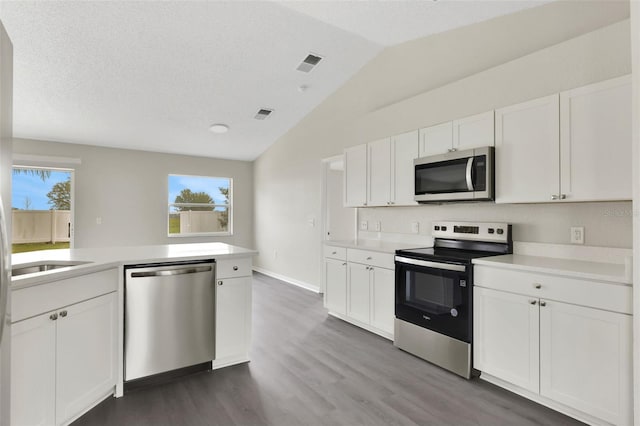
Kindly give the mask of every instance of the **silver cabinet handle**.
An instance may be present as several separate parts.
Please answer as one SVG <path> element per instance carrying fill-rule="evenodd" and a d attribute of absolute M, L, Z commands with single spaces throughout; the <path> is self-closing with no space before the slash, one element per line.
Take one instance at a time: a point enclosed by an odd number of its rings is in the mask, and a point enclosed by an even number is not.
<path fill-rule="evenodd" d="M 369 256 L 365 259 L 367 260 L 371 260 L 372 258 L 373 257 Z"/>
<path fill-rule="evenodd" d="M 56 313 L 52 313 L 54 314 L 51 314 L 49 318 L 54 321 L 58 319 L 58 314 Z"/>
<path fill-rule="evenodd" d="M 345 262 L 341 264 L 343 265 L 341 266 L 345 266 L 348 264 Z"/>
<path fill-rule="evenodd" d="M 542 306 L 542 307 L 546 306 L 546 302 L 544 301 L 540 301 L 540 306 Z"/>
<path fill-rule="evenodd" d="M 534 286 L 536 289 L 541 289 L 542 285 L 538 283 L 535 283 Z"/>
<path fill-rule="evenodd" d="M 223 285 L 223 281 L 221 279 L 219 282 L 218 280 L 218 285 L 221 286 Z"/>
<path fill-rule="evenodd" d="M 65 309 L 63 312 L 62 310 L 59 314 L 59 316 L 63 318 L 67 316 L 67 312 Z"/>
<path fill-rule="evenodd" d="M 559 195 L 555 194 L 552 194 L 551 196 L 551 200 L 557 200 L 559 199 Z"/>
<path fill-rule="evenodd" d="M 567 198 L 567 195 L 565 194 L 560 194 L 560 197 L 558 197 L 562 200 L 563 200 Z"/>
<path fill-rule="evenodd" d="M 232 270 L 233 269 L 235 271 L 239 270 L 238 269 L 238 266 L 233 266 Z"/>
<path fill-rule="evenodd" d="M 536 305 L 537 301 L 535 300 L 531 300 L 528 302 L 532 305 Z"/>
<path fill-rule="evenodd" d="M 365 202 L 362 204 L 365 206 L 367 206 L 367 203 Z"/>
<path fill-rule="evenodd" d="M 337 251 L 333 251 L 332 254 L 332 255 L 336 255 L 337 253 Z"/>

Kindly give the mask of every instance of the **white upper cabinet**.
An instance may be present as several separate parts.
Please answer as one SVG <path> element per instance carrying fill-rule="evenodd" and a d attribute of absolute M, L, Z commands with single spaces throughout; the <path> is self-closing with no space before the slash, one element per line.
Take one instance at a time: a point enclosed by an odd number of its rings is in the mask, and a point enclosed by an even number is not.
<path fill-rule="evenodd" d="M 414 198 L 414 177 L 413 160 L 418 157 L 419 134 L 418 130 L 345 149 L 344 153 L 345 163 L 345 190 L 344 207 L 352 207 L 406 205 L 416 205 Z"/>
<path fill-rule="evenodd" d="M 423 157 L 427 156 L 436 155 L 448 152 L 453 148 L 453 123 L 451 122 L 444 123 L 429 127 L 420 129 L 420 140 L 419 157 Z"/>
<path fill-rule="evenodd" d="M 366 205 L 367 197 L 367 145 L 359 145 L 344 150 L 345 171 L 344 172 L 344 207 L 357 207 Z"/>
<path fill-rule="evenodd" d="M 388 205 L 391 199 L 391 176 L 392 172 L 391 153 L 391 138 L 386 138 L 367 143 L 368 177 L 367 206 L 384 206 Z"/>
<path fill-rule="evenodd" d="M 418 157 L 419 134 L 417 130 L 398 135 L 391 138 L 392 170 L 392 180 L 391 185 L 392 193 L 390 201 L 392 205 L 417 205 L 414 199 L 414 167 L 413 160 Z"/>
<path fill-rule="evenodd" d="M 453 121 L 453 149 L 458 150 L 463 150 L 489 146 L 494 146 L 495 142 L 494 119 L 494 110 Z"/>
<path fill-rule="evenodd" d="M 496 156 L 496 203 L 598 201 L 631 199 L 632 166 L 631 161 L 631 76 L 624 76 L 539 99 L 496 110 Z"/>
<path fill-rule="evenodd" d="M 565 196 L 566 201 L 616 200 L 631 199 L 632 194 L 631 109 L 631 79 L 629 75 L 560 93 L 560 127 L 561 195 Z"/>
<path fill-rule="evenodd" d="M 420 142 L 419 157 L 443 154 L 448 152 L 490 146 L 494 146 L 495 142 L 494 119 L 494 111 L 487 112 L 440 124 L 426 128 L 420 129 Z"/>
<path fill-rule="evenodd" d="M 495 167 L 496 203 L 541 202 L 550 201 L 559 194 L 559 94 L 550 96 L 503 108 L 495 111 L 496 133 Z"/>

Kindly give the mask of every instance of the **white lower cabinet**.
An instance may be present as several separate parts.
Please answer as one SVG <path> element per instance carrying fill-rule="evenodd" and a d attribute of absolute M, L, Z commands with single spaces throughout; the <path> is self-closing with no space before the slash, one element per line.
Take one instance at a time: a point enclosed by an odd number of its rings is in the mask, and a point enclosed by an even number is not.
<path fill-rule="evenodd" d="M 392 254 L 355 249 L 334 248 L 325 245 L 324 273 L 325 305 L 330 314 L 389 339 L 393 339 L 395 311 L 395 274 Z"/>
<path fill-rule="evenodd" d="M 66 424 L 80 415 L 89 407 L 113 391 L 117 374 L 117 301 L 116 292 L 111 293 L 17 322 L 12 325 L 12 399 L 11 417 L 12 425 L 57 425 Z"/>
<path fill-rule="evenodd" d="M 324 264 L 325 266 L 325 292 L 324 296 L 325 307 L 330 311 L 345 315 L 346 313 L 347 287 L 347 265 L 346 261 L 338 260 L 329 258 L 325 258 Z"/>
<path fill-rule="evenodd" d="M 218 261 L 216 266 L 219 273 L 216 280 L 216 335 L 215 358 L 213 362 L 213 368 L 218 368 L 249 361 L 249 353 L 251 337 L 251 321 L 252 289 L 251 264 L 250 259 L 242 259 Z M 240 267 L 242 262 L 248 262 L 245 268 Z"/>
<path fill-rule="evenodd" d="M 631 288 L 611 284 L 610 300 L 600 301 L 597 292 L 606 283 L 583 281 L 558 277 L 555 282 L 553 276 L 499 270 L 485 267 L 476 268 L 474 294 L 474 367 L 482 372 L 481 377 L 591 424 L 632 425 L 632 317 L 630 313 Z M 580 283 L 582 287 L 581 294 L 573 296 L 566 288 Z M 611 306 L 620 306 L 621 312 L 610 312 Z M 598 308 L 599 304 L 605 304 L 607 310 Z M 503 290 L 509 288 L 521 294 Z"/>

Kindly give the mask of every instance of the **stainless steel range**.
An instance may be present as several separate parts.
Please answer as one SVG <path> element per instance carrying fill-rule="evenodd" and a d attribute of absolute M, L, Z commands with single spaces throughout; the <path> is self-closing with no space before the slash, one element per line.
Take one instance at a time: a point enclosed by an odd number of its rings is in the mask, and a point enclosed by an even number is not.
<path fill-rule="evenodd" d="M 396 251 L 395 262 L 396 279 L 395 310 L 395 346 L 451 371 L 466 378 L 470 378 L 472 371 L 473 266 L 471 261 L 475 258 L 512 253 L 511 225 L 503 223 L 435 222 L 433 226 L 434 247 Z"/>

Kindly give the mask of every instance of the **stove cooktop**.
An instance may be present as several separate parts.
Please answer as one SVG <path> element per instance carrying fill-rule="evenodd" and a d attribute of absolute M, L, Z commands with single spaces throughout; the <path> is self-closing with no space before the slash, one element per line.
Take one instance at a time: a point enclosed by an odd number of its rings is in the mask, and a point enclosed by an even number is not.
<path fill-rule="evenodd" d="M 470 264 L 472 259 L 497 255 L 498 253 L 485 252 L 481 251 L 470 251 L 455 249 L 432 247 L 430 248 L 420 248 L 399 250 L 395 251 L 397 255 L 403 256 L 416 259 L 429 260 L 436 260 Z"/>

